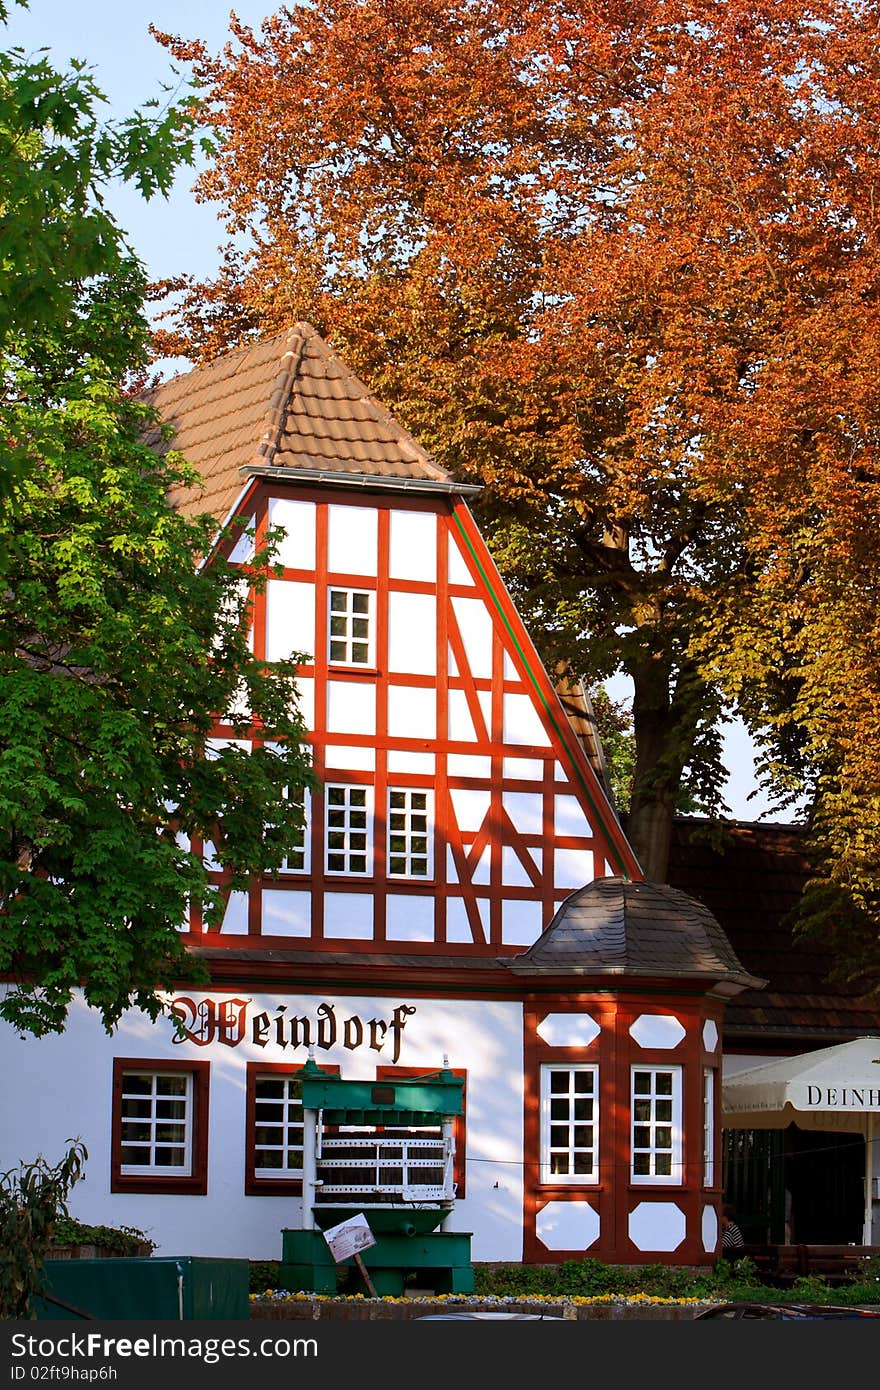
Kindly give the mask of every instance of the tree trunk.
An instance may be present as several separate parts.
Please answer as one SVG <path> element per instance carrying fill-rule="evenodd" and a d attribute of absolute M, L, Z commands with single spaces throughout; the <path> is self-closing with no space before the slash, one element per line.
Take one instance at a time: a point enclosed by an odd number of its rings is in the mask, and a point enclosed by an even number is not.
<path fill-rule="evenodd" d="M 674 807 L 670 798 L 644 796 L 637 799 L 634 794 L 626 824 L 628 838 L 646 879 L 653 882 L 665 882 L 667 875 Z"/>
<path fill-rule="evenodd" d="M 631 666 L 630 673 L 634 681 L 633 721 L 636 755 L 632 795 L 626 827 L 628 838 L 646 879 L 664 883 L 667 877 L 673 818 L 684 767 L 692 751 L 694 730 L 689 719 L 687 731 L 681 727 L 681 710 L 676 709 L 672 689 L 674 674 L 670 663 L 661 657 L 649 657 L 643 662 Z"/>

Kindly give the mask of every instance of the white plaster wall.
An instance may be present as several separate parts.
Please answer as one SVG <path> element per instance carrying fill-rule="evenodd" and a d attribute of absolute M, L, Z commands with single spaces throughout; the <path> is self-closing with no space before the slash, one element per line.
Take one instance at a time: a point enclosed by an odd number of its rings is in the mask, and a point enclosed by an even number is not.
<path fill-rule="evenodd" d="M 449 583 L 456 585 L 474 587 L 474 581 L 462 554 L 456 537 L 450 530 L 449 537 L 448 568 Z"/>
<path fill-rule="evenodd" d="M 327 731 L 335 733 L 369 735 L 375 734 L 376 724 L 376 701 L 375 688 L 362 682 L 352 682 L 328 680 L 327 685 Z"/>
<path fill-rule="evenodd" d="M 297 703 L 307 731 L 313 731 L 315 727 L 315 684 L 314 679 L 297 676 L 296 685 L 298 699 Z"/>
<path fill-rule="evenodd" d="M 464 902 L 461 898 L 449 896 L 446 903 L 447 931 L 447 940 L 451 942 L 472 942 L 474 938 Z M 478 898 L 476 902 L 479 917 L 482 924 L 485 937 L 488 941 L 490 918 L 490 909 L 487 900 Z"/>
<path fill-rule="evenodd" d="M 435 675 L 437 666 L 436 601 L 433 596 L 390 591 L 388 595 L 388 667 L 391 672 Z"/>
<path fill-rule="evenodd" d="M 459 830 L 463 832 L 475 832 L 479 830 L 488 812 L 491 802 L 491 794 L 487 791 L 472 789 L 451 788 L 449 793 Z"/>
<path fill-rule="evenodd" d="M 491 758 L 486 756 L 465 754 L 447 754 L 447 775 L 451 777 L 466 777 L 489 781 L 492 775 L 492 765 Z M 456 695 L 463 692 L 451 692 Z"/>
<path fill-rule="evenodd" d="M 255 551 L 255 530 L 254 519 L 251 515 L 246 520 L 245 526 L 229 555 L 229 563 L 234 564 L 243 564 L 249 562 Z"/>
<path fill-rule="evenodd" d="M 515 849 L 505 845 L 502 849 L 502 882 L 504 886 L 533 887 L 533 881 L 528 872 L 525 864 Z M 542 854 L 540 850 L 532 849 L 523 852 L 534 866 L 536 871 L 540 873 Z"/>
<path fill-rule="evenodd" d="M 435 925 L 435 905 L 434 898 L 427 895 L 405 894 L 396 894 L 389 892 L 386 897 L 386 935 L 389 940 L 400 941 L 433 941 Z"/>
<path fill-rule="evenodd" d="M 229 894 L 221 928 L 222 934 L 248 934 L 249 893 L 243 891 L 234 891 Z"/>
<path fill-rule="evenodd" d="M 269 504 L 268 520 L 270 528 L 284 528 L 285 535 L 279 543 L 276 560 L 286 567 L 308 570 L 314 570 L 316 557 L 316 505 L 312 502 L 287 498 L 271 498 Z"/>
<path fill-rule="evenodd" d="M 388 731 L 391 738 L 436 739 L 436 693 L 434 689 L 391 685 L 388 689 Z"/>
<path fill-rule="evenodd" d="M 451 742 L 477 742 L 477 736 L 464 690 L 449 690 L 448 695 L 448 737 Z"/>
<path fill-rule="evenodd" d="M 325 746 L 325 769 L 329 780 L 347 781 L 346 773 L 353 770 L 374 771 L 376 764 L 376 748 L 350 745 L 334 745 L 328 742 Z"/>
<path fill-rule="evenodd" d="M 553 851 L 554 861 L 554 882 L 557 889 L 578 888 L 590 882 L 594 876 L 593 871 L 593 857 L 591 851 L 557 848 Z"/>
<path fill-rule="evenodd" d="M 505 900 L 502 904 L 502 940 L 505 944 L 529 946 L 540 936 L 544 926 L 542 904 L 538 902 L 523 900 Z"/>
<path fill-rule="evenodd" d="M 542 760 L 516 757 L 507 758 L 503 758 L 503 775 L 505 780 L 525 780 L 541 782 L 543 778 L 544 764 Z"/>
<path fill-rule="evenodd" d="M 324 900 L 324 933 L 326 937 L 336 939 L 353 939 L 368 940 L 373 937 L 373 895 L 368 893 L 326 892 Z"/>
<path fill-rule="evenodd" d="M 394 508 L 390 515 L 389 572 L 391 578 L 432 582 L 436 581 L 437 520 L 434 514 L 408 512 Z"/>
<path fill-rule="evenodd" d="M 557 836 L 592 837 L 592 828 L 587 820 L 579 801 L 574 796 L 559 795 L 555 796 L 554 820 L 554 828 Z"/>
<path fill-rule="evenodd" d="M 471 673 L 475 678 L 491 678 L 492 668 L 493 627 L 491 614 L 483 600 L 458 597 L 453 597 L 452 605 Z"/>
<path fill-rule="evenodd" d="M 310 657 L 315 653 L 315 586 L 309 583 L 270 579 L 266 586 L 266 660 L 271 661 L 287 660 L 293 652 L 301 652 Z"/>
<path fill-rule="evenodd" d="M 541 835 L 543 831 L 543 822 L 544 800 L 540 793 L 505 791 L 503 795 L 503 806 L 516 830 L 523 835 Z"/>
<path fill-rule="evenodd" d="M 378 529 L 377 511 L 373 508 L 331 504 L 328 508 L 328 569 L 332 572 L 368 576 L 376 576 L 378 549 L 377 545 Z"/>
<path fill-rule="evenodd" d="M 406 750 L 389 749 L 387 757 L 387 768 L 389 773 L 401 772 L 418 774 L 433 777 L 435 772 L 435 758 L 433 753 L 424 753 Z"/>
<path fill-rule="evenodd" d="M 51 1163 L 62 1157 L 70 1138 L 81 1137 L 89 1150 L 84 1179 L 72 1190 L 71 1213 L 88 1223 L 125 1224 L 147 1230 L 162 1254 L 280 1259 L 282 1228 L 297 1224 L 300 1203 L 295 1198 L 244 1196 L 245 1118 L 245 1062 L 306 1061 L 305 1048 L 278 1049 L 272 1036 L 264 1049 L 255 1044 L 249 1031 L 238 1045 L 175 1043 L 167 1020 L 154 1024 L 136 1010 L 124 1016 L 112 1037 L 106 1034 L 96 1014 L 76 999 L 64 1035 L 21 1040 L 8 1025 L 0 1021 L 0 1171 L 43 1154 Z M 437 1069 L 447 1053 L 451 1067 L 467 1067 L 467 1196 L 454 1209 L 452 1228 L 473 1233 L 472 1254 L 477 1261 L 522 1259 L 522 1010 L 518 1003 L 481 1000 L 461 1002 L 410 999 L 405 991 L 398 997 L 263 994 L 249 997 L 249 1016 L 265 1010 L 273 1019 L 281 1003 L 290 1015 L 313 1015 L 323 1001 L 333 1003 L 340 1024 L 351 1015 L 388 1020 L 399 1003 L 416 1005 L 403 1030 L 400 1065 Z M 118 1194 L 109 1192 L 112 1065 L 114 1056 L 210 1061 L 208 1192 L 205 1196 Z M 390 1064 L 390 1036 L 383 1051 L 317 1048 L 317 1062 L 339 1066 L 345 1078 L 373 1078 L 376 1065 Z"/>
<path fill-rule="evenodd" d="M 549 746 L 550 742 L 531 696 L 518 694 L 505 694 L 503 706 L 503 734 L 505 743 L 538 746 Z"/>
<path fill-rule="evenodd" d="M 262 889 L 262 935 L 267 936 L 280 936 L 307 937 L 311 935 L 311 893 L 303 890 Z"/>

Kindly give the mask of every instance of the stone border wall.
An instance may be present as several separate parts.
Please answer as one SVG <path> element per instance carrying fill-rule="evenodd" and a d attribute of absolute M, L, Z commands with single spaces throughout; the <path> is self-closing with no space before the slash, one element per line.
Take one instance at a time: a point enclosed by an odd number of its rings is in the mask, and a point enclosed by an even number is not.
<path fill-rule="evenodd" d="M 251 1320 L 309 1321 L 341 1320 L 345 1321 L 388 1320 L 410 1321 L 432 1313 L 449 1313 L 457 1311 L 462 1305 L 450 1299 L 391 1300 L 358 1298 L 346 1299 L 298 1299 L 252 1302 L 250 1306 Z M 602 1303 L 574 1303 L 566 1301 L 510 1301 L 503 1303 L 473 1299 L 466 1303 L 468 1311 L 497 1311 L 539 1313 L 568 1320 L 692 1320 L 696 1313 L 709 1305 L 705 1303 L 671 1304 L 606 1302 Z"/>

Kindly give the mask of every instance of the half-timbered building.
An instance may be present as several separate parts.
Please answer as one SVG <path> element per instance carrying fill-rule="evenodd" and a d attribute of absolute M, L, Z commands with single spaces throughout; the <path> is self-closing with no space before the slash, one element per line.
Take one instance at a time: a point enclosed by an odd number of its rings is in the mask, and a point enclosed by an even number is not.
<path fill-rule="evenodd" d="M 282 530 L 278 564 L 253 604 L 253 650 L 269 661 L 298 657 L 300 694 L 320 790 L 304 797 L 305 825 L 280 874 L 228 895 L 221 929 L 208 932 L 196 911 L 183 927 L 190 949 L 210 965 L 211 987 L 196 993 L 182 989 L 170 1001 L 182 1031 L 132 1012 L 109 1038 L 86 1008 L 75 1006 L 65 1035 L 36 1041 L 4 1037 L 4 1114 L 16 1117 L 3 1142 L 4 1165 L 82 1135 L 91 1155 L 72 1208 L 82 1219 L 142 1227 L 168 1252 L 278 1258 L 281 1232 L 301 1213 L 302 1119 L 299 1072 L 308 1058 L 344 1079 L 380 1080 L 448 1069 L 463 1080 L 463 1113 L 455 1122 L 455 1205 L 446 1225 L 471 1234 L 474 1260 L 551 1261 L 587 1255 L 616 1262 L 712 1263 L 719 1248 L 721 1039 L 725 1001 L 758 982 L 744 970 L 712 913 L 677 889 L 644 882 L 582 734 L 545 669 L 468 509 L 474 491 L 438 466 L 308 325 L 248 346 L 158 387 L 155 404 L 203 480 L 200 490 L 173 498 L 175 505 L 241 523 L 231 556 L 247 582 L 249 560 L 268 527 Z M 194 846 L 222 884 L 222 869 L 208 843 Z M 222 721 L 213 731 L 217 747 L 235 735 Z"/>

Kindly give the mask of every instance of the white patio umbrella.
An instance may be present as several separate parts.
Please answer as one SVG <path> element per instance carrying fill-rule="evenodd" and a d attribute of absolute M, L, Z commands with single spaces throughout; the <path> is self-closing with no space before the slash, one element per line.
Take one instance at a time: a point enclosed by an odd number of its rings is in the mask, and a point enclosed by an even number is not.
<path fill-rule="evenodd" d="M 865 1194 L 863 1244 L 871 1244 L 873 1149 L 876 1115 L 880 1114 L 880 1037 L 863 1037 L 850 1042 L 777 1060 L 735 1073 L 722 1083 L 722 1125 L 726 1128 L 783 1128 L 793 1121 L 802 1128 L 863 1133 L 865 1140 Z"/>

